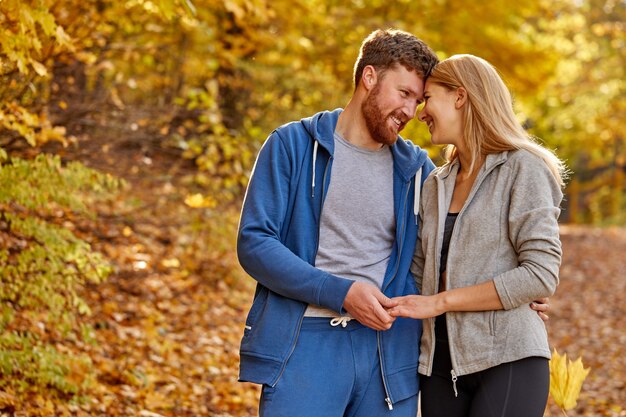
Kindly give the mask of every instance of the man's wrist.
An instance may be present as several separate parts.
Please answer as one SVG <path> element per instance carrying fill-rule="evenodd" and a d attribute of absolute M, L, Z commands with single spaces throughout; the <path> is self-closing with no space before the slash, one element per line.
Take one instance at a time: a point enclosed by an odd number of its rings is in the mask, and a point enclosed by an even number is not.
<path fill-rule="evenodd" d="M 348 298 L 350 291 L 353 287 L 353 286 L 356 281 L 355 281 L 350 282 L 350 283 L 345 291 L 345 296 L 343 300 L 342 304 L 339 311 L 340 314 L 348 314 L 348 312 L 346 308 L 346 302 Z"/>

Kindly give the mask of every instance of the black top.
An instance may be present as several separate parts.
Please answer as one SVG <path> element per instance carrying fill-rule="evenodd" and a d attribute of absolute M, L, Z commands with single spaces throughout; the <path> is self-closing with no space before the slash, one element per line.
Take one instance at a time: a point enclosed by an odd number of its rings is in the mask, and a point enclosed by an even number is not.
<path fill-rule="evenodd" d="M 443 243 L 441 251 L 441 261 L 439 271 L 440 277 L 446 269 L 447 260 L 448 254 L 451 235 L 458 215 L 458 213 L 448 213 L 445 222 L 444 234 Z M 440 279 L 440 285 L 441 283 L 441 277 Z M 441 286 L 439 290 L 442 290 Z"/>
<path fill-rule="evenodd" d="M 451 236 L 458 214 L 459 213 L 448 213 L 445 221 L 444 236 L 441 252 L 441 260 L 439 272 L 440 273 L 439 284 L 439 291 L 446 290 L 443 287 L 443 281 L 442 277 L 443 273 L 446 269 L 447 260 Z M 447 352 L 448 338 L 445 313 L 436 317 L 435 330 L 437 346 L 435 352 Z M 446 372 L 451 366 L 446 368 Z"/>

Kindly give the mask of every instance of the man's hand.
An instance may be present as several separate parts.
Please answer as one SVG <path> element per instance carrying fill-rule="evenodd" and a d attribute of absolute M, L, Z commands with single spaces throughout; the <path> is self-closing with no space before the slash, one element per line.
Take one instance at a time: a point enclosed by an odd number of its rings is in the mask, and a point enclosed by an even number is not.
<path fill-rule="evenodd" d="M 350 288 L 344 301 L 343 307 L 352 317 L 362 324 L 376 330 L 388 330 L 392 325 L 395 320 L 385 309 L 394 307 L 396 303 L 384 295 L 378 288 L 373 285 L 361 282 L 355 282 Z"/>
<path fill-rule="evenodd" d="M 534 301 L 530 305 L 531 309 L 535 310 L 541 319 L 545 322 L 549 321 L 549 316 L 546 314 L 550 311 L 549 298 L 545 297 Z"/>

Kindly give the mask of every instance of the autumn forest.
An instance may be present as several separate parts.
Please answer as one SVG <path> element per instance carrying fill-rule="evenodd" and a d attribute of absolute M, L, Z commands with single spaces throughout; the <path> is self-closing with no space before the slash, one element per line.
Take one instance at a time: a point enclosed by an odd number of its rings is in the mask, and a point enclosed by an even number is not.
<path fill-rule="evenodd" d="M 412 32 L 429 44 L 441 59 L 460 52 L 478 55 L 494 64 L 512 91 L 516 114 L 527 130 L 566 161 L 570 173 L 560 220 L 564 252 L 561 279 L 547 325 L 551 347 L 590 369 L 576 403 L 564 411 L 551 396 L 545 415 L 626 417 L 626 275 L 626 0 L 546 0 L 474 2 L 447 0 L 0 0 L 0 416 L 256 416 L 259 388 L 237 381 L 239 343 L 255 284 L 241 269 L 234 253 L 238 215 L 255 157 L 266 136 L 277 126 L 324 110 L 345 106 L 353 89 L 352 72 L 360 43 L 373 29 L 394 27 Z M 401 134 L 427 150 L 435 163 L 443 163 L 441 149 L 430 144 L 427 127 L 414 119 Z"/>

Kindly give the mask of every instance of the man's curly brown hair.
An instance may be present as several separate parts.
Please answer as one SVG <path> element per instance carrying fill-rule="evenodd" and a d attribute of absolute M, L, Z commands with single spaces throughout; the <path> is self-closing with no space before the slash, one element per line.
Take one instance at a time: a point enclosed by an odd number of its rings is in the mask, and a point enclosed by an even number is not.
<path fill-rule="evenodd" d="M 380 29 L 371 33 L 362 43 L 359 55 L 354 68 L 354 84 L 356 89 L 360 81 L 365 67 L 371 65 L 376 69 L 379 75 L 383 76 L 385 71 L 398 64 L 402 65 L 409 71 L 414 70 L 421 78 L 426 79 L 434 67 L 439 62 L 435 52 L 421 40 L 410 33 L 394 29 Z"/>

